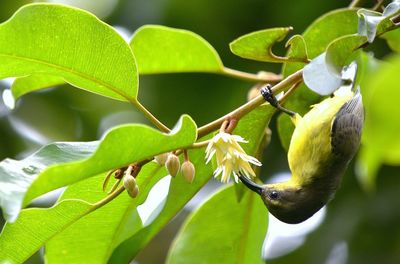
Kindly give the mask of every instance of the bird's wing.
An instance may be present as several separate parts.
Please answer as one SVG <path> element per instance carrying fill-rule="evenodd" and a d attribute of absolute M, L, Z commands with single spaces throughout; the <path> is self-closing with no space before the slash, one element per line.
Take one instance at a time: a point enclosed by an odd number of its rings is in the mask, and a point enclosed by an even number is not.
<path fill-rule="evenodd" d="M 361 132 L 363 126 L 364 120 L 364 110 L 362 101 L 362 97 L 358 88 L 355 95 L 347 102 L 342 106 L 336 115 L 332 123 L 331 132 L 331 141 L 332 151 L 334 154 L 347 156 L 348 154 L 352 158 L 356 152 L 360 144 Z"/>

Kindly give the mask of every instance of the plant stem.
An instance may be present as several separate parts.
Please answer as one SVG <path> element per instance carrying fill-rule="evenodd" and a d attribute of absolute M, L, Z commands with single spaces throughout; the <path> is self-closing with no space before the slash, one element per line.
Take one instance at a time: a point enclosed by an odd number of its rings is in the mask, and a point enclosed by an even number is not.
<path fill-rule="evenodd" d="M 198 138 L 201 138 L 209 133 L 218 129 L 224 121 L 232 119 L 239 120 L 243 116 L 259 106 L 265 102 L 264 98 L 260 95 L 238 108 L 222 117 L 208 124 L 203 126 L 198 129 Z M 272 89 L 275 94 L 281 92 L 286 88 L 298 82 L 302 79 L 302 74 L 303 70 L 299 70 L 288 77 L 273 87 Z"/>
<path fill-rule="evenodd" d="M 105 205 L 120 195 L 125 189 L 126 188 L 122 185 L 117 189 L 101 200 L 97 202 L 94 204 L 93 205 L 90 211 L 91 212 L 92 212 Z"/>
<path fill-rule="evenodd" d="M 350 3 L 349 8 L 354 8 L 358 7 L 362 4 L 363 0 L 354 0 Z"/>
<path fill-rule="evenodd" d="M 138 101 L 136 100 L 130 100 L 131 103 L 140 111 L 145 115 L 147 119 L 153 123 L 156 127 L 162 131 L 167 133 L 170 132 L 170 129 L 159 120 L 146 108 Z"/>
<path fill-rule="evenodd" d="M 381 6 L 383 5 L 384 1 L 385 0 L 377 0 L 377 3 L 373 6 L 372 10 L 374 11 L 378 11 Z"/>
<path fill-rule="evenodd" d="M 255 74 L 244 72 L 229 68 L 225 67 L 224 67 L 222 73 L 228 76 L 230 76 L 245 80 L 260 82 L 275 83 L 281 81 L 282 79 L 281 75 L 275 74 L 276 73 L 264 72 L 259 74 Z"/>
<path fill-rule="evenodd" d="M 203 141 L 194 143 L 190 146 L 187 148 L 190 149 L 201 148 L 207 146 L 209 144 L 210 140 L 207 140 Z"/>

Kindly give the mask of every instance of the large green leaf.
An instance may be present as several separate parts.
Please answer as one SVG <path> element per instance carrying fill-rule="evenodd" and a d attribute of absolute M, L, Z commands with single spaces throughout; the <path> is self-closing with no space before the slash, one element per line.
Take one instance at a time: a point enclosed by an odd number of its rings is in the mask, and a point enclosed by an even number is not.
<path fill-rule="evenodd" d="M 60 76 L 41 74 L 36 74 L 27 76 L 16 78 L 12 85 L 11 89 L 13 94 L 14 98 L 17 99 L 26 94 L 35 91 L 60 85 L 65 83 L 64 79 Z"/>
<path fill-rule="evenodd" d="M 390 31 L 382 35 L 381 37 L 386 40 L 389 46 L 393 51 L 400 52 L 400 29 L 398 29 L 396 30 Z"/>
<path fill-rule="evenodd" d="M 53 75 L 58 76 L 74 86 L 111 98 L 136 102 L 138 79 L 134 56 L 129 46 L 113 28 L 102 22 L 93 15 L 85 11 L 61 5 L 40 3 L 28 5 L 21 8 L 11 19 L 0 25 L 0 78 L 25 76 L 35 74 Z M 18 91 L 19 96 L 25 91 Z M 29 92 L 34 89 L 28 88 Z"/>
<path fill-rule="evenodd" d="M 223 65 L 219 56 L 213 47 L 208 42 L 198 35 L 192 32 L 186 30 L 178 29 L 155 25 L 147 25 L 138 29 L 134 34 L 130 44 L 136 58 L 138 69 L 140 74 L 170 73 L 177 72 L 221 72 L 223 69 Z"/>
<path fill-rule="evenodd" d="M 164 152 L 191 145 L 197 139 L 197 129 L 195 124 L 189 116 L 183 116 L 170 134 L 165 134 L 144 125 L 137 124 L 120 126 L 109 131 L 100 143 L 95 151 L 96 143 L 58 143 L 47 146 L 22 161 L 6 160 L 0 163 L 0 191 L 1 205 L 8 220 L 14 220 L 22 206 L 26 205 L 34 198 L 49 191 L 62 187 L 113 169 L 128 165 L 133 162 L 145 159 Z"/>
<path fill-rule="evenodd" d="M 355 51 L 367 42 L 367 37 L 353 34 L 355 35 L 347 35 L 336 39 L 330 43 L 325 52 L 314 59 L 304 67 L 303 76 L 304 82 L 309 89 L 321 95 L 327 95 L 331 94 L 343 84 L 343 67 L 348 64 L 350 59 L 353 59 Z"/>
<path fill-rule="evenodd" d="M 7 223 L 0 237 L 0 260 L 12 263 L 21 263 L 27 259 L 47 242 L 46 247 L 46 259 L 52 263 L 82 263 L 106 263 L 109 256 L 116 245 L 123 240 L 124 236 L 135 233 L 138 229 L 142 228 L 142 222 L 136 211 L 136 206 L 144 202 L 150 189 L 162 176 L 166 175 L 166 171 L 155 163 L 150 163 L 144 167 L 137 177 L 137 182 L 141 189 L 138 198 L 132 199 L 125 192 L 98 210 L 94 203 L 105 197 L 106 193 L 102 191 L 101 185 L 104 175 L 91 178 L 68 187 L 58 202 L 53 208 L 45 209 L 24 209 L 15 223 Z"/>
<path fill-rule="evenodd" d="M 168 223 L 212 176 L 212 169 L 210 165 L 205 165 L 204 153 L 204 149 L 196 149 L 189 152 L 190 159 L 195 164 L 196 170 L 196 177 L 193 183 L 188 185 L 182 177 L 178 177 L 172 182 L 166 204 L 163 210 L 154 222 L 140 231 L 117 247 L 110 260 L 111 263 L 126 263 L 133 259 L 140 250 Z M 247 146 L 243 145 L 249 155 L 255 155 L 260 141 L 264 135 L 266 126 L 270 120 L 274 109 L 268 104 L 264 104 L 242 118 L 236 128 L 235 133 L 240 135 L 250 142 Z"/>
<path fill-rule="evenodd" d="M 339 75 L 340 75 L 342 69 L 347 63 L 353 52 L 359 48 L 367 42 L 367 37 L 363 36 L 353 35 L 346 35 L 335 40 L 331 42 L 327 48 L 326 53 L 326 62 L 329 67 L 331 71 Z"/>
<path fill-rule="evenodd" d="M 277 56 L 272 53 L 272 47 L 275 43 L 283 40 L 292 28 L 288 27 L 286 28 L 275 28 L 263 30 L 258 31 L 247 34 L 238 38 L 230 43 L 230 48 L 232 52 L 236 55 L 244 58 L 251 59 L 259 61 L 274 62 L 280 62 L 289 60 L 286 58 Z"/>
<path fill-rule="evenodd" d="M 364 105 L 366 109 L 365 125 L 363 130 L 362 147 L 358 162 L 358 173 L 361 178 L 362 182 L 367 189 L 373 189 L 376 175 L 381 164 L 400 165 L 400 140 L 399 136 L 400 126 L 399 118 L 400 114 L 400 109 L 397 101 L 400 96 L 400 91 L 398 86 L 400 82 L 400 77 L 398 73 L 400 66 L 400 56 L 395 56 L 386 64 L 382 64 L 378 70 L 375 70 L 365 77 L 366 79 L 362 88 Z"/>
<path fill-rule="evenodd" d="M 46 259 L 49 263 L 107 263 L 108 259 L 116 246 L 126 238 L 134 235 L 137 231 L 143 227 L 143 221 L 137 211 L 137 206 L 143 203 L 152 187 L 164 176 L 168 174 L 165 169 L 154 162 L 152 162 L 143 168 L 137 178 L 137 183 L 140 189 L 139 196 L 133 200 L 128 194 L 124 193 L 117 198 L 111 203 L 99 209 L 79 220 L 68 228 L 57 235 L 47 242 L 45 247 Z M 102 198 L 105 194 L 101 190 L 101 183 L 104 177 L 94 177 L 67 188 L 60 200 L 73 199 L 81 199 L 87 201 L 94 202 Z"/>
<path fill-rule="evenodd" d="M 248 191 L 239 203 L 235 198 L 235 193 L 234 186 L 230 186 L 215 194 L 190 216 L 177 236 L 170 251 L 167 263 L 175 264 L 184 263 L 224 263 L 228 264 L 235 263 L 243 264 L 264 263 L 262 259 L 262 247 L 267 229 L 268 217 L 268 213 L 261 199 L 253 192 Z"/>
<path fill-rule="evenodd" d="M 356 10 L 340 9 L 328 13 L 319 18 L 310 25 L 303 34 L 304 39 L 307 45 L 308 56 L 312 59 L 323 53 L 330 43 L 341 36 L 353 34 L 357 32 L 358 19 Z M 301 114 L 302 115 L 308 111 L 310 105 L 318 103 L 321 99 L 321 96 L 311 91 L 302 83 L 297 89 L 289 98 L 285 105 L 288 108 Z M 278 129 L 282 144 L 287 150 L 294 127 L 292 124 L 290 119 L 285 115 L 281 115 L 278 119 Z M 305 63 L 285 63 L 283 67 L 283 75 L 287 76 L 299 70 L 304 67 Z"/>
<path fill-rule="evenodd" d="M 20 218 L 14 223 L 7 223 L 4 228 L 0 236 L 0 261 L 3 263 L 22 263 L 30 256 L 39 249 L 44 242 L 58 232 L 60 232 L 73 222 L 91 211 L 92 205 L 80 200 L 67 200 L 51 208 L 34 208 L 22 210 L 20 214 Z"/>

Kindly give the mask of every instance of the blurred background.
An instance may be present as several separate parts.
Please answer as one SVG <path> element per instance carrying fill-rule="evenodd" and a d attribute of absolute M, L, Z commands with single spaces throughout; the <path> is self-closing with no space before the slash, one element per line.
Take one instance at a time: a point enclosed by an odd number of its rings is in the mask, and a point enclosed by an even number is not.
<path fill-rule="evenodd" d="M 400 263 L 400 186 L 399 167 L 384 166 L 379 170 L 375 192 L 364 193 L 351 168 L 345 176 L 342 185 L 333 202 L 313 219 L 301 226 L 284 225 L 271 218 L 270 229 L 274 232 L 268 234 L 264 251 L 267 263 Z M 256 72 L 261 70 L 279 72 L 282 65 L 262 63 L 241 59 L 230 53 L 228 44 L 234 39 L 251 31 L 280 26 L 294 26 L 294 34 L 301 34 L 309 24 L 327 11 L 347 6 L 350 1 L 331 1 L 309 0 L 295 1 L 283 0 L 279 1 L 249 0 L 236 1 L 222 0 L 217 1 L 209 0 L 101 0 L 95 1 L 65 0 L 47 2 L 59 2 L 87 9 L 115 28 L 128 39 L 137 28 L 146 24 L 159 24 L 193 31 L 208 40 L 217 51 L 227 67 L 250 72 Z M 38 149 L 41 145 L 55 141 L 88 141 L 98 139 L 110 127 L 123 123 L 148 123 L 142 114 L 128 104 L 94 95 L 67 85 L 27 95 L 17 102 L 13 111 L 8 108 L 9 101 L 7 89 L 12 81 L 4 80 L 0 85 L 0 160 L 8 157 L 20 159 Z M 245 102 L 250 83 L 226 77 L 209 74 L 172 74 L 144 76 L 140 77 L 139 99 L 155 116 L 171 127 L 183 113 L 189 113 L 200 126 L 230 111 Z M 172 239 L 190 210 L 198 206 L 203 199 L 219 186 L 212 181 L 192 203 L 161 232 L 136 259 L 137 263 L 163 263 Z M 286 154 L 280 144 L 273 119 L 271 123 L 272 141 L 264 153 L 262 176 L 266 180 L 284 175 L 288 170 Z M 5 21 L 22 5 L 33 1 L 1 0 L 0 5 L 0 21 Z M 383 41 L 378 41 L 372 50 L 379 59 L 391 52 Z M 29 263 L 41 263 L 40 253 L 30 259 Z M 274 51 L 278 54 L 284 54 L 284 47 L 278 45 Z"/>

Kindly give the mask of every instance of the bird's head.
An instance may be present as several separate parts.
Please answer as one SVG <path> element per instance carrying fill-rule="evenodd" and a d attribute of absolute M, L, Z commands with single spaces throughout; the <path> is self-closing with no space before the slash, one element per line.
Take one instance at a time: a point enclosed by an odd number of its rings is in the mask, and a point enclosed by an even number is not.
<path fill-rule="evenodd" d="M 289 182 L 270 184 L 260 185 L 256 184 L 246 177 L 243 176 L 239 178 L 248 188 L 259 194 L 270 213 L 280 220 L 286 223 L 293 224 L 299 223 L 304 221 L 311 217 L 315 213 L 327 203 L 320 200 L 320 196 L 316 195 L 313 191 L 303 187 L 292 184 Z"/>

